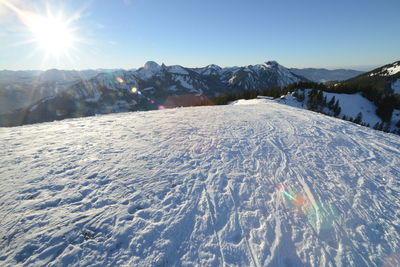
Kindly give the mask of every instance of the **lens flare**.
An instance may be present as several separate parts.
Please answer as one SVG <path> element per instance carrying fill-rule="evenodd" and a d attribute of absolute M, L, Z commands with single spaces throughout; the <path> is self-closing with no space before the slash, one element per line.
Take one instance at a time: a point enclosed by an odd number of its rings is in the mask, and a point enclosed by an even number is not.
<path fill-rule="evenodd" d="M 276 186 L 276 190 L 280 192 L 284 191 L 284 186 L 281 184 L 277 184 Z"/>
<path fill-rule="evenodd" d="M 310 209 L 307 214 L 308 221 L 314 226 L 323 229 L 327 230 L 332 228 L 336 220 L 337 214 L 337 210 L 332 206 L 327 204 L 321 203 L 316 203 L 314 208 Z"/>
<path fill-rule="evenodd" d="M 277 184 L 275 187 L 277 191 L 282 193 L 287 198 L 286 204 L 290 210 L 303 214 L 309 222 L 314 227 L 327 230 L 332 228 L 335 222 L 338 213 L 335 207 L 331 205 L 321 202 L 317 202 L 313 203 L 307 196 L 306 194 L 296 193 L 297 194 L 292 194 L 286 191 L 284 186 L 281 184 Z"/>
<path fill-rule="evenodd" d="M 296 198 L 289 193 L 285 191 L 283 191 L 284 195 L 285 195 L 290 199 L 296 201 Z"/>
<path fill-rule="evenodd" d="M 135 87 L 132 87 L 131 90 L 132 93 L 135 93 L 139 90 Z"/>
<path fill-rule="evenodd" d="M 161 110 L 165 109 L 165 106 L 161 105 L 160 106 L 159 104 L 158 109 Z"/>
<path fill-rule="evenodd" d="M 395 253 L 392 253 L 392 254 L 385 258 L 384 260 L 383 267 L 395 267 L 400 266 L 400 255 Z"/>
<path fill-rule="evenodd" d="M 117 76 L 116 81 L 120 83 L 124 83 L 124 80 L 120 77 L 118 77 Z"/>

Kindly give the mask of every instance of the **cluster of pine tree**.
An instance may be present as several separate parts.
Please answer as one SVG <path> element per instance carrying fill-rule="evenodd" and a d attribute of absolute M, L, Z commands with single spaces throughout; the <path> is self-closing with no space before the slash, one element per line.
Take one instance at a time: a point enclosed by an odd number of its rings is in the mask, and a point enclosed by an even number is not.
<path fill-rule="evenodd" d="M 334 95 L 332 98 L 328 103 L 326 95 L 325 97 L 322 90 L 312 89 L 308 94 L 307 105 L 307 109 L 310 110 L 322 113 L 326 113 L 326 110 L 332 111 L 334 116 L 338 117 L 341 111 L 339 100 L 336 100 Z M 295 92 L 294 95 L 300 101 L 304 101 L 305 97 L 304 90 L 300 90 L 304 93 L 298 93 L 298 91 Z"/>
<path fill-rule="evenodd" d="M 400 95 L 393 94 L 392 89 L 388 88 L 384 89 L 380 88 L 377 88 L 372 85 L 366 86 L 342 84 L 340 83 L 327 86 L 321 87 L 321 90 L 328 92 L 337 93 L 345 93 L 347 94 L 360 93 L 366 98 L 372 102 L 377 106 L 376 114 L 385 122 L 390 122 L 394 109 L 400 109 Z"/>
<path fill-rule="evenodd" d="M 390 88 L 383 88 L 378 86 L 374 86 L 374 84 L 368 85 L 349 84 L 341 83 L 334 83 L 326 84 L 310 82 L 302 82 L 289 85 L 285 89 L 289 90 L 300 89 L 315 89 L 320 90 L 325 92 L 350 94 L 359 93 L 364 97 L 374 103 L 377 107 L 376 114 L 381 118 L 383 122 L 390 122 L 394 109 L 400 109 L 400 95 L 396 94 L 393 94 L 393 90 Z"/>
<path fill-rule="evenodd" d="M 371 126 L 367 123 L 363 123 L 363 117 L 362 112 L 359 112 L 355 119 L 351 118 L 353 117 L 348 117 L 345 115 L 343 115 L 342 119 L 348 121 L 364 126 L 369 127 Z"/>

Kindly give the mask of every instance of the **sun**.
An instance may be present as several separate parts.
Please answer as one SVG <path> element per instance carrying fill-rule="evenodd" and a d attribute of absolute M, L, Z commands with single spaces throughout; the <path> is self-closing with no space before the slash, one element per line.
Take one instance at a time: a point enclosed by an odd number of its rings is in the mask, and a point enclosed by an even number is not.
<path fill-rule="evenodd" d="M 67 20 L 66 20 L 61 17 L 55 17 L 50 15 L 47 17 L 39 17 L 34 20 L 29 27 L 33 35 L 32 41 L 36 43 L 38 49 L 42 50 L 49 56 L 60 57 L 66 55 L 73 46 L 76 39 L 70 26 Z"/>
<path fill-rule="evenodd" d="M 14 12 L 18 18 L 26 27 L 30 36 L 26 41 L 26 43 L 34 43 L 36 46 L 35 53 L 39 50 L 44 54 L 44 59 L 53 58 L 59 59 L 65 56 L 69 58 L 72 49 L 76 48 L 77 43 L 82 41 L 77 37 L 76 32 L 77 28 L 72 25 L 80 16 L 79 12 L 69 17 L 65 17 L 63 14 L 62 9 L 58 8 L 56 13 L 52 11 L 51 7 L 47 3 L 45 10 L 47 11 L 44 15 L 30 10 L 19 8 L 14 4 L 7 0 L 0 0 L 0 2 Z"/>

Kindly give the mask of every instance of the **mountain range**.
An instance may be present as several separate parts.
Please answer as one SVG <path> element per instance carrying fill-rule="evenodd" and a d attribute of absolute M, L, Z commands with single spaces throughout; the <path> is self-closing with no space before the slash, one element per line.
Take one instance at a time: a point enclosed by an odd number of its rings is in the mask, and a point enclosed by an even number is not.
<path fill-rule="evenodd" d="M 349 79 L 357 76 L 364 73 L 363 71 L 344 69 L 340 69 L 330 70 L 322 68 L 305 68 L 301 69 L 295 68 L 291 68 L 290 71 L 296 74 L 304 77 L 311 81 L 316 82 L 322 83 L 330 81 L 341 81 Z"/>
<path fill-rule="evenodd" d="M 44 72 L 36 71 L 0 71 L 0 126 L 12 126 L 71 118 L 119 112 L 152 110 L 173 107 L 212 104 L 210 100 L 214 97 L 225 94 L 233 94 L 252 90 L 263 91 L 273 88 L 280 88 L 297 83 L 315 81 L 319 82 L 335 79 L 329 83 L 342 86 L 352 84 L 353 88 L 359 88 L 360 81 L 366 79 L 380 81 L 385 79 L 385 88 L 392 86 L 396 92 L 397 81 L 396 62 L 346 80 L 340 81 L 361 72 L 350 70 L 303 69 L 286 68 L 275 61 L 268 61 L 262 64 L 251 65 L 239 67 L 228 67 L 222 68 L 213 64 L 200 68 L 188 68 L 178 65 L 168 66 L 150 60 L 139 69 L 125 70 L 121 69 L 105 70 L 67 71 L 53 69 Z M 334 92 L 338 93 L 355 93 L 353 92 Z"/>
<path fill-rule="evenodd" d="M 195 103 L 199 95 L 209 98 L 226 93 L 239 92 L 245 90 L 265 89 L 285 86 L 296 82 L 307 81 L 304 77 L 297 75 L 274 61 L 242 67 L 234 67 L 222 68 L 216 65 L 211 65 L 201 68 L 187 68 L 177 65 L 172 66 L 160 65 L 150 60 L 142 67 L 136 70 L 116 70 L 104 72 L 99 71 L 71 72 L 52 70 L 42 73 L 35 77 L 31 72 L 23 76 L 20 72 L 14 73 L 18 76 L 13 83 L 9 78 L 3 85 L 1 92 L 1 102 L 4 103 L 2 112 L 1 121 L 1 126 L 11 126 L 76 117 L 117 112 L 157 109 L 165 104 L 170 97 L 180 95 L 190 95 Z"/>

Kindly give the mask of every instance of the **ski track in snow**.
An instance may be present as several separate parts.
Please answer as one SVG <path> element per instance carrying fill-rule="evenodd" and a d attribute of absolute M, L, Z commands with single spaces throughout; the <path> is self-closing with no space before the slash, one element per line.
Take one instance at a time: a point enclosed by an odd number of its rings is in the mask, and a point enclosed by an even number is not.
<path fill-rule="evenodd" d="M 381 266 L 387 261 L 399 257 L 400 239 L 399 179 L 400 175 L 400 136 L 380 132 L 319 114 L 270 102 L 257 104 L 173 109 L 169 110 L 106 115 L 10 128 L 0 128 L 1 147 L 0 154 L 0 266 L 72 265 L 187 266 Z M 292 201 L 275 187 L 281 183 L 287 192 L 294 196 L 297 202 Z"/>

